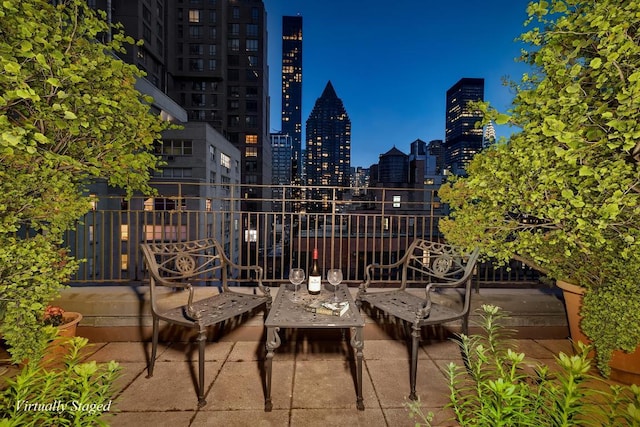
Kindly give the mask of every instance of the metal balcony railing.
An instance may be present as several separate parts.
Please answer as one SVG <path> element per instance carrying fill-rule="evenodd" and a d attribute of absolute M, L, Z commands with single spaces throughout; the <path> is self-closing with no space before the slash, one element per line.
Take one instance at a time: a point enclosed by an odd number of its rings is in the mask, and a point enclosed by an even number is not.
<path fill-rule="evenodd" d="M 392 188 L 358 188 L 279 186 L 254 186 L 227 184 L 207 184 L 188 182 L 154 182 L 158 193 L 152 197 L 137 196 L 127 201 L 121 195 L 96 195 L 95 209 L 79 221 L 75 230 L 67 233 L 66 242 L 74 256 L 85 261 L 72 281 L 72 285 L 95 284 L 144 284 L 146 275 L 138 244 L 147 241 L 180 241 L 214 237 L 222 243 L 228 256 L 235 262 L 262 265 L 265 271 L 266 284 L 278 284 L 286 281 L 289 268 L 299 266 L 309 271 L 312 249 L 318 248 L 320 265 L 323 271 L 336 267 L 342 268 L 346 282 L 353 285 L 363 280 L 365 266 L 372 262 L 390 263 L 400 258 L 414 238 L 442 240 L 437 223 L 447 212 L 438 199 L 436 189 Z M 515 262 L 509 269 L 496 269 L 489 263 L 481 263 L 476 277 L 482 285 L 538 283 L 538 275 Z"/>

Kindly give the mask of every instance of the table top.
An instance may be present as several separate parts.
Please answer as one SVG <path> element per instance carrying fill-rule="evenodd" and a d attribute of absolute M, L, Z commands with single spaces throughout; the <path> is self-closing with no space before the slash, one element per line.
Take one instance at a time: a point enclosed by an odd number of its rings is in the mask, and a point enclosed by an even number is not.
<path fill-rule="evenodd" d="M 324 283 L 320 294 L 315 296 L 311 295 L 303 288 L 298 290 L 297 294 L 303 300 L 299 302 L 294 302 L 290 299 L 293 295 L 293 285 L 284 282 L 280 287 L 265 322 L 265 327 L 304 328 L 333 328 L 364 327 L 364 321 L 350 293 L 347 285 L 343 283 L 338 286 L 336 293 L 341 300 L 349 303 L 349 309 L 341 316 L 317 313 L 306 310 L 306 306 L 314 302 L 321 302 L 330 300 L 333 296 L 333 287 L 329 286 L 331 290 L 327 289 Z"/>

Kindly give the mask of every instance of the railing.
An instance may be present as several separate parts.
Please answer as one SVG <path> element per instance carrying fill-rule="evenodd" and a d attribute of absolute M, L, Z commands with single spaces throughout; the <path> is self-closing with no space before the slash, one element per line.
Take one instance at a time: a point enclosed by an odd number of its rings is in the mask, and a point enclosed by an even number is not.
<path fill-rule="evenodd" d="M 97 199 L 94 210 L 85 216 L 74 231 L 67 234 L 66 239 L 73 255 L 85 261 L 72 281 L 72 285 L 93 284 L 140 284 L 147 280 L 138 244 L 145 241 L 179 241 L 213 237 L 222 243 L 227 254 L 237 263 L 263 265 L 267 285 L 286 281 L 289 268 L 299 266 L 309 271 L 310 255 L 315 247 L 319 252 L 319 262 L 323 272 L 333 267 L 341 267 L 347 283 L 354 284 L 363 281 L 365 266 L 372 262 L 389 263 L 400 258 L 414 238 L 441 240 L 437 222 L 447 213 L 439 201 L 435 189 L 382 188 L 376 189 L 323 187 L 310 188 L 289 186 L 265 187 L 171 182 L 154 184 L 160 193 L 153 197 L 135 197 L 128 201 L 119 196 L 102 196 Z M 537 275 L 517 264 L 510 269 L 495 269 L 488 263 L 482 263 L 477 276 L 482 285 L 510 283 L 514 281 L 537 283 Z"/>

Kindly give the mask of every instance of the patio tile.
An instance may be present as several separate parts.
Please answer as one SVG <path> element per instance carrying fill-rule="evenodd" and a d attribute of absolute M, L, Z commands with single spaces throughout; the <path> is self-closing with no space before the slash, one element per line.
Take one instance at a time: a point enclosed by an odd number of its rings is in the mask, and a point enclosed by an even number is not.
<path fill-rule="evenodd" d="M 153 378 L 148 378 L 144 375 L 138 376 L 128 388 L 118 397 L 118 408 L 123 411 L 168 411 L 195 410 L 197 406 L 196 380 L 198 368 L 196 362 L 156 362 Z M 222 362 L 205 362 L 205 391 L 210 388 L 222 365 Z"/>
<path fill-rule="evenodd" d="M 410 350 L 405 341 L 397 340 L 365 340 L 363 352 L 366 360 L 407 360 L 410 356 Z"/>
<path fill-rule="evenodd" d="M 122 391 L 132 384 L 134 380 L 141 376 L 143 377 L 147 375 L 147 364 L 139 362 L 118 362 L 121 369 L 119 378 L 115 381 L 114 386 L 118 393 Z M 114 403 L 114 406 L 119 406 Z"/>
<path fill-rule="evenodd" d="M 538 359 L 554 359 L 554 353 L 548 348 L 537 342 L 533 340 L 516 340 L 517 352 L 524 353 L 527 358 Z"/>
<path fill-rule="evenodd" d="M 314 427 L 335 426 L 339 427 L 343 426 L 348 427 L 354 426 L 369 427 L 380 427 L 387 426 L 381 408 L 376 408 L 370 409 L 366 408 L 365 411 L 361 411 L 350 409 L 293 409 L 291 416 L 291 427 Z"/>
<path fill-rule="evenodd" d="M 395 427 L 414 427 L 417 422 L 424 422 L 421 418 L 412 418 L 408 409 L 404 408 L 388 408 L 383 410 L 387 425 Z M 444 409 L 443 407 L 431 408 L 427 408 L 423 406 L 423 411 L 426 415 L 431 411 L 434 416 L 431 422 L 431 427 L 450 427 L 460 425 L 453 419 L 453 412 L 449 409 Z"/>
<path fill-rule="evenodd" d="M 176 342 L 170 344 L 162 354 L 158 357 L 158 361 L 198 361 L 198 344 L 195 342 Z M 205 361 L 222 361 L 226 360 L 234 344 L 233 342 L 207 342 L 205 348 Z"/>
<path fill-rule="evenodd" d="M 457 342 L 450 340 L 443 340 L 441 341 L 421 342 L 421 349 L 433 360 L 458 360 L 462 363 L 462 358 L 460 348 Z"/>
<path fill-rule="evenodd" d="M 265 359 L 266 352 L 265 347 L 265 343 L 261 341 L 241 341 L 235 343 L 227 359 L 230 362 L 257 361 Z M 293 358 L 293 353 L 290 357 Z M 282 356 L 279 353 L 278 356 Z"/>
<path fill-rule="evenodd" d="M 235 344 L 229 356 L 229 361 L 234 362 L 255 360 L 253 361 L 265 360 L 266 354 L 265 341 L 240 341 Z M 284 341 L 275 351 L 274 356 L 274 360 L 293 360 L 296 356 L 297 341 Z"/>
<path fill-rule="evenodd" d="M 558 339 L 554 340 L 534 340 L 539 344 L 551 351 L 554 355 L 558 355 L 560 352 L 564 352 L 565 354 L 572 355 L 573 353 L 573 347 L 571 341 L 568 339 Z"/>
<path fill-rule="evenodd" d="M 354 357 L 352 348 L 350 342 L 349 334 L 347 333 L 344 340 L 338 333 L 335 340 L 323 340 L 303 339 L 298 343 L 296 351 L 296 360 L 300 361 L 313 360 L 330 360 L 343 359 L 347 360 Z M 277 348 L 276 353 L 279 353 Z"/>
<path fill-rule="evenodd" d="M 264 410 L 265 395 L 262 365 L 254 361 L 245 362 L 227 362 L 217 377 L 207 397 L 207 405 L 202 409 L 206 411 L 212 410 L 216 411 L 225 410 Z M 293 360 L 285 361 L 274 360 L 272 376 L 272 399 L 274 409 L 285 409 L 290 407 L 292 383 L 294 364 Z"/>
<path fill-rule="evenodd" d="M 248 426 L 257 427 L 280 427 L 289 425 L 289 410 L 274 410 L 268 413 L 258 410 L 235 410 L 233 411 L 200 411 L 196 416 L 193 422 L 192 426 L 215 427 L 223 426 L 226 427 L 244 427 Z"/>
<path fill-rule="evenodd" d="M 92 356 L 101 349 L 109 343 L 95 343 L 89 342 L 86 346 L 82 348 L 81 352 L 83 360 L 87 361 L 91 360 L 95 360 Z"/>
<path fill-rule="evenodd" d="M 410 392 L 409 377 L 409 360 L 405 363 L 393 362 L 386 360 L 367 360 L 366 365 L 382 408 L 402 408 Z M 445 376 L 434 362 L 427 360 L 419 360 L 416 384 L 416 392 L 425 405 L 436 407 L 442 406 L 447 403 L 449 392 Z M 443 364 L 444 361 L 437 361 Z"/>
<path fill-rule="evenodd" d="M 151 354 L 151 343 L 145 342 L 110 342 L 92 354 L 88 359 L 91 360 L 95 360 L 98 362 L 107 362 L 111 360 L 114 360 L 118 362 L 142 362 L 147 363 Z M 158 361 L 167 348 L 167 344 L 159 343 L 157 351 L 157 359 Z"/>
<path fill-rule="evenodd" d="M 146 427 L 144 426 L 163 427 L 189 426 L 191 418 L 194 416 L 194 412 L 181 412 L 183 411 L 173 412 L 164 411 L 162 412 L 124 412 L 112 414 L 104 419 L 112 427 Z"/>
<path fill-rule="evenodd" d="M 296 361 L 293 394 L 293 409 L 309 408 L 316 409 L 321 408 L 356 409 L 356 387 L 353 372 L 356 363 L 343 358 L 343 360 L 322 360 Z M 367 374 L 366 366 L 363 362 L 363 396 L 365 408 L 372 408 L 379 407 L 370 378 Z"/>

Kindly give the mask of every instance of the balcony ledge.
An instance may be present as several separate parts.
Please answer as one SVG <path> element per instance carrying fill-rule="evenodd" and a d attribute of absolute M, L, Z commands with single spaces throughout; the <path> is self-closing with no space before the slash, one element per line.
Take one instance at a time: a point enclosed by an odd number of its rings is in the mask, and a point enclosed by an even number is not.
<path fill-rule="evenodd" d="M 69 311 L 76 311 L 84 314 L 77 333 L 93 342 L 120 341 L 146 341 L 150 339 L 152 322 L 149 305 L 149 286 L 86 286 L 68 288 L 62 291 L 60 298 L 53 303 Z M 569 336 L 565 310 L 561 295 L 553 289 L 504 289 L 482 288 L 479 293 L 472 295 L 472 315 L 470 319 L 471 333 L 475 332 L 474 324 L 479 320 L 474 311 L 483 304 L 491 304 L 499 306 L 510 313 L 510 318 L 505 325 L 516 330 L 518 338 L 537 339 L 562 339 Z M 247 319 L 229 333 L 223 335 L 220 339 L 226 341 L 248 341 L 260 339 L 264 331 L 262 315 L 257 315 Z M 394 322 L 381 323 L 379 319 L 374 321 L 366 312 L 365 339 L 388 339 L 399 331 Z M 186 303 L 186 293 L 167 290 L 162 298 L 163 303 L 175 305 Z M 176 340 L 175 334 L 184 332 L 180 329 L 165 327 L 161 324 L 161 340 Z M 204 298 L 218 293 L 217 287 L 198 287 L 196 291 L 196 299 Z M 447 333 L 457 333 L 460 329 L 460 323 L 453 322 Z M 192 334 L 178 338 L 182 340 L 193 338 Z M 274 297 L 279 288 L 275 287 L 270 290 Z M 354 296 L 357 291 L 357 287 L 349 288 Z M 248 292 L 252 292 L 252 288 L 243 288 Z M 437 297 L 447 298 L 446 294 Z M 424 292 L 416 289 L 416 293 Z"/>

